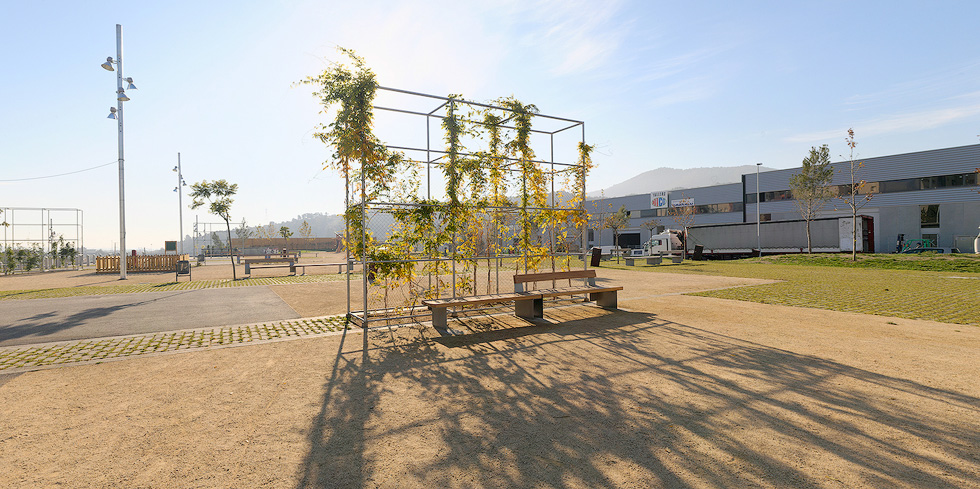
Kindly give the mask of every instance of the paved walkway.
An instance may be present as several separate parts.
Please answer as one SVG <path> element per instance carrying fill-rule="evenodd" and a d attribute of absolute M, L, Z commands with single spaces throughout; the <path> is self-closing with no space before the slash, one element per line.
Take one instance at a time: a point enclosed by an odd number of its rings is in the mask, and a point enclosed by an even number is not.
<path fill-rule="evenodd" d="M 26 345 L 0 348 L 0 374 L 14 373 L 67 364 L 87 363 L 105 361 L 138 355 L 153 354 L 239 345 L 243 344 L 326 335 L 343 330 L 346 324 L 345 315 L 307 318 L 211 328 L 193 329 L 145 334 Z"/>
<path fill-rule="evenodd" d="M 44 299 L 0 301 L 0 347 L 56 341 L 65 341 L 210 327 L 299 318 L 298 314 L 268 287 L 234 287 L 126 294 L 98 295 Z"/>

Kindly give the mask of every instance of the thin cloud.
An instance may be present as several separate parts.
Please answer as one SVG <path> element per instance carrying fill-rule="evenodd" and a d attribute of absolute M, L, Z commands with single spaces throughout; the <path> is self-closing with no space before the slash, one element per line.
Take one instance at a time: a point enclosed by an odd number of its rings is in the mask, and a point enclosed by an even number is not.
<path fill-rule="evenodd" d="M 945 94 L 959 92 L 975 87 L 980 81 L 980 61 L 975 60 L 970 62 L 928 74 L 896 84 L 879 91 L 851 96 L 843 102 L 851 110 L 859 110 L 884 104 L 893 104 L 897 101 L 917 101 L 921 103 L 929 103 L 936 98 L 943 99 Z"/>
<path fill-rule="evenodd" d="M 681 103 L 693 102 L 708 99 L 716 93 L 717 89 L 717 81 L 711 77 L 701 76 L 678 81 L 670 85 L 663 87 L 658 87 L 655 92 L 660 95 L 647 100 L 646 105 L 652 108 L 661 107 Z"/>
<path fill-rule="evenodd" d="M 709 60 L 732 48 L 729 46 L 715 46 L 700 49 L 662 60 L 654 63 L 643 70 L 643 72 L 636 77 L 636 82 L 649 82 L 672 77 L 694 69 L 700 68 Z"/>
<path fill-rule="evenodd" d="M 615 23 L 622 6 L 622 2 L 604 2 L 600 4 L 588 1 L 569 2 L 565 1 L 546 1 L 529 4 L 522 9 L 514 9 L 510 15 L 516 18 L 521 17 L 538 27 L 529 32 L 542 32 L 538 35 L 532 34 L 525 36 L 525 45 L 533 46 L 541 53 L 549 53 L 547 57 L 555 60 L 548 71 L 554 75 L 563 76 L 588 73 L 600 69 L 614 59 L 630 29 L 629 23 Z"/>
<path fill-rule="evenodd" d="M 965 119 L 980 116 L 980 102 L 973 105 L 927 110 L 889 116 L 856 123 L 851 126 L 859 127 L 862 135 L 869 136 L 892 133 L 907 133 L 936 128 Z M 845 126 L 835 129 L 794 135 L 784 138 L 783 141 L 793 143 L 800 143 L 818 141 L 842 137 L 846 130 Z"/>

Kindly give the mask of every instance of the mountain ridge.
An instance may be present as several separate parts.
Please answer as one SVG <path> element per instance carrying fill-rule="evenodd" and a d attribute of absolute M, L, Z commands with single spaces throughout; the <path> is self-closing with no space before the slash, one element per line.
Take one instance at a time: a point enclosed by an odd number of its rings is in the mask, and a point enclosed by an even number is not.
<path fill-rule="evenodd" d="M 739 183 L 743 174 L 756 173 L 756 165 L 742 165 L 733 167 L 702 167 L 683 169 L 662 167 L 646 171 L 604 189 L 587 193 L 587 197 L 594 198 L 601 196 L 608 197 L 618 197 L 648 193 L 656 191 L 675 190 L 734 183 Z M 768 171 L 773 169 L 762 166 L 759 170 Z"/>

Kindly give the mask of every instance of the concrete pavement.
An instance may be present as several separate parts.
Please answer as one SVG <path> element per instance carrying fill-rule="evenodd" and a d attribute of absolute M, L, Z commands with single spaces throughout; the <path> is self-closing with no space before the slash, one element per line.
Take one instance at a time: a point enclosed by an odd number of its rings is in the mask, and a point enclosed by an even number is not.
<path fill-rule="evenodd" d="M 0 347 L 39 343 L 148 333 L 298 318 L 298 314 L 266 286 L 221 288 L 131 294 L 102 295 L 49 299 L 19 300 L 0 301 Z"/>

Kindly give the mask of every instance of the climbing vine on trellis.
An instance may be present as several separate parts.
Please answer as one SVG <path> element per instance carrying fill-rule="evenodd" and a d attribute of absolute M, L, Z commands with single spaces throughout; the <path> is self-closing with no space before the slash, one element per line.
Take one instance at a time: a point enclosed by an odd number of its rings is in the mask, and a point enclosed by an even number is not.
<path fill-rule="evenodd" d="M 324 167 L 338 171 L 347 184 L 345 247 L 368 266 L 371 279 L 384 286 L 385 303 L 388 308 L 388 290 L 408 287 L 411 306 L 423 299 L 444 296 L 450 288 L 459 293 L 478 293 L 478 274 L 482 262 L 486 267 L 486 293 L 490 293 L 491 258 L 516 255 L 524 271 L 538 270 L 547 256 L 551 258 L 551 268 L 558 266 L 555 259 L 556 242 L 562 243 L 562 251 L 569 251 L 565 242 L 573 229 L 581 237 L 588 220 L 583 203 L 586 177 L 593 165 L 591 158 L 592 146 L 579 142 L 577 163 L 556 169 L 554 162 L 547 168 L 537 159 L 531 143 L 532 122 L 538 114 L 538 108 L 509 96 L 492 101 L 492 105 L 468 103 L 459 93 L 446 96 L 440 123 L 444 148 L 436 160 L 416 161 L 390 149 L 374 134 L 374 100 L 379 87 L 375 75 L 353 51 L 341 48 L 351 65 L 335 64 L 322 73 L 301 82 L 315 87 L 313 94 L 333 116 L 332 122 L 319 126 L 314 136 L 333 150 Z M 419 166 L 433 165 L 444 177 L 445 198 L 440 200 L 420 196 Z M 383 239 L 374 236 L 368 224 L 373 212 L 386 212 L 394 220 Z M 558 180 L 568 196 L 549 202 L 549 182 L 552 196 Z M 378 211 L 370 207 L 384 200 L 402 202 Z M 566 256 L 560 266 L 569 267 L 569 260 Z"/>

